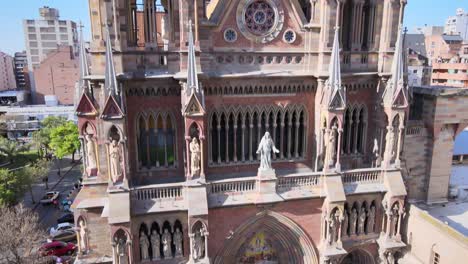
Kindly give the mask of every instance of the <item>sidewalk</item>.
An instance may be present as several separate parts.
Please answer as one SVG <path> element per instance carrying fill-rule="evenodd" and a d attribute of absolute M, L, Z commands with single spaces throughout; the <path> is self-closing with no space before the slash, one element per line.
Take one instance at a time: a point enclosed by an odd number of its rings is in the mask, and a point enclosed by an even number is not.
<path fill-rule="evenodd" d="M 71 163 L 71 158 L 66 157 L 60 161 L 56 160 L 52 161 L 52 165 L 48 175 L 48 189 L 46 189 L 46 183 L 40 180 L 32 186 L 32 190 L 35 202 L 33 205 L 31 198 L 31 194 L 29 190 L 26 191 L 23 200 L 24 205 L 30 208 L 36 208 L 39 204 L 39 200 L 41 199 L 45 192 L 57 190 L 62 192 L 64 188 L 60 188 L 60 183 L 67 177 L 67 183 L 73 185 L 74 182 L 79 179 L 81 173 L 79 169 L 82 162 L 78 162 L 75 158 L 75 163 Z M 61 173 L 60 177 L 57 173 L 58 171 L 58 165 L 59 161 L 61 166 Z M 61 193 L 61 199 L 65 197 L 67 193 Z"/>

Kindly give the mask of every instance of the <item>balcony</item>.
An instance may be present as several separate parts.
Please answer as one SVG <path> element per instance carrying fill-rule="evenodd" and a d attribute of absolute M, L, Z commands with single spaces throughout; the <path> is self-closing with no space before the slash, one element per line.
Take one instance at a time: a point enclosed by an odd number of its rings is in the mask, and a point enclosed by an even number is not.
<path fill-rule="evenodd" d="M 448 80 L 453 80 L 468 81 L 468 73 L 451 73 L 445 72 L 441 73 L 439 72 L 435 72 L 432 74 L 432 78 L 433 80 L 437 79 Z"/>
<path fill-rule="evenodd" d="M 32 120 L 28 121 L 9 121 L 7 124 L 7 130 L 10 131 L 34 131 L 39 129 L 40 127 L 40 122 L 37 120 Z"/>
<path fill-rule="evenodd" d="M 385 191 L 383 184 L 383 176 L 381 168 L 367 168 L 363 169 L 359 169 L 346 171 L 341 174 L 342 181 L 344 188 L 346 194 L 357 193 L 377 192 L 381 192 Z"/>
<path fill-rule="evenodd" d="M 446 70 L 453 69 L 464 70 L 468 70 L 468 64 L 464 63 L 433 63 L 432 66 L 433 70 Z"/>
<path fill-rule="evenodd" d="M 132 210 L 134 214 L 140 214 L 156 212 L 161 212 L 185 210 L 187 209 L 185 194 L 184 183 L 176 183 L 174 184 L 166 184 L 150 185 L 141 187 L 137 187 L 131 190 L 131 198 L 133 206 Z"/>

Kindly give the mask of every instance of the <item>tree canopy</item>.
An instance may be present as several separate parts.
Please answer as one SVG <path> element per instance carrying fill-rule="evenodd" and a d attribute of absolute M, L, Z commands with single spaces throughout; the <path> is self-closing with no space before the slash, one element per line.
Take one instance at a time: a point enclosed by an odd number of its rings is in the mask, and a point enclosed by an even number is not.
<path fill-rule="evenodd" d="M 41 156 L 43 156 L 51 149 L 50 145 L 51 137 L 51 132 L 56 128 L 63 125 L 68 122 L 65 117 L 50 116 L 45 118 L 45 119 L 41 121 L 41 129 L 33 132 L 32 137 L 33 141 Z M 42 152 L 43 149 L 45 153 Z"/>
<path fill-rule="evenodd" d="M 6 169 L 0 169 L 0 207 L 10 206 L 16 204 L 19 197 L 23 192 L 25 187 L 22 183 L 22 179 L 17 174 Z"/>
<path fill-rule="evenodd" d="M 25 151 L 29 149 L 29 145 L 22 145 L 18 142 L 14 141 L 1 137 L 0 138 L 0 153 L 6 156 L 10 163 L 13 163 L 15 158 L 20 152 Z"/>
<path fill-rule="evenodd" d="M 77 126 L 73 122 L 69 121 L 63 124 L 52 129 L 50 135 L 50 147 L 54 152 L 55 156 L 61 159 L 65 156 L 70 154 L 74 154 L 80 147 L 79 134 Z"/>

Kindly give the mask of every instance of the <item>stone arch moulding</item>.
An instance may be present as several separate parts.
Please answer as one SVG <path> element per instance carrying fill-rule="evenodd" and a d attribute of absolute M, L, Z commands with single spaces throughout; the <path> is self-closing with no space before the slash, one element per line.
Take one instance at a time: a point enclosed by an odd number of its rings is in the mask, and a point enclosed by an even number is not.
<path fill-rule="evenodd" d="M 275 239 L 277 239 L 284 249 L 291 249 L 286 252 L 288 258 L 288 262 L 299 264 L 303 263 L 312 264 L 319 264 L 319 259 L 314 244 L 307 234 L 302 229 L 302 228 L 290 219 L 278 213 L 267 210 L 259 213 L 239 226 L 234 232 L 234 236 L 229 240 L 225 241 L 223 248 L 217 253 L 214 259 L 214 264 L 225 264 L 236 263 L 238 254 L 244 243 L 248 243 L 246 238 L 250 237 L 250 233 L 261 229 L 267 231 L 272 234 L 276 234 Z"/>
<path fill-rule="evenodd" d="M 341 258 L 340 262 L 338 263 L 343 264 L 352 264 L 356 263 L 363 264 L 375 264 L 375 261 L 373 256 L 370 252 L 365 249 L 361 248 L 354 248 L 350 250 L 349 249 L 348 254 L 347 254 Z"/>
<path fill-rule="evenodd" d="M 199 134 L 199 138 L 203 139 L 204 137 L 205 139 L 205 133 L 203 129 L 203 126 L 198 122 L 194 120 L 190 120 L 186 127 L 189 129 L 185 129 L 185 137 L 188 138 L 186 137 L 190 138 L 190 129 L 194 124 L 198 130 Z"/>
<path fill-rule="evenodd" d="M 97 131 L 96 127 L 94 123 L 90 121 L 85 121 L 80 128 L 81 135 L 89 134 L 88 126 L 92 131 L 92 136 L 93 134 L 96 138 L 97 136 Z"/>

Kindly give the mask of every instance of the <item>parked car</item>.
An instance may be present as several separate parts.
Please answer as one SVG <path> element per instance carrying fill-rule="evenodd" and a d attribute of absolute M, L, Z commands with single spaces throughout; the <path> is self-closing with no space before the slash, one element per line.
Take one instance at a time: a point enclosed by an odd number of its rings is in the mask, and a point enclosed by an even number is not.
<path fill-rule="evenodd" d="M 60 231 L 72 229 L 76 226 L 75 225 L 67 222 L 63 223 L 61 223 L 54 227 L 50 228 L 49 234 L 52 236 L 56 233 Z"/>
<path fill-rule="evenodd" d="M 50 191 L 52 192 L 48 192 L 41 198 L 40 203 L 43 204 L 48 204 L 52 203 L 59 198 L 60 192 L 56 191 Z"/>
<path fill-rule="evenodd" d="M 68 213 L 64 214 L 56 220 L 58 224 L 63 223 L 74 223 L 74 215 L 71 213 Z"/>
<path fill-rule="evenodd" d="M 69 254 L 72 254 L 76 249 L 76 248 L 75 244 L 71 243 L 67 243 L 60 241 L 54 241 L 47 243 L 43 244 L 39 250 L 40 254 L 43 256 L 52 256 L 50 255 L 57 256 L 61 256 Z"/>
<path fill-rule="evenodd" d="M 50 238 L 53 242 L 54 241 L 71 242 L 76 240 L 76 233 L 74 230 L 68 229 L 69 230 L 64 230 L 56 232 L 55 234 L 50 236 Z"/>

